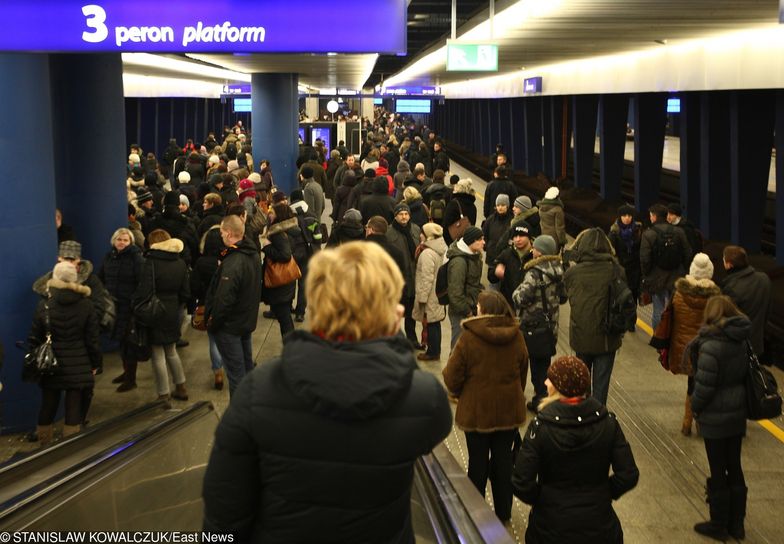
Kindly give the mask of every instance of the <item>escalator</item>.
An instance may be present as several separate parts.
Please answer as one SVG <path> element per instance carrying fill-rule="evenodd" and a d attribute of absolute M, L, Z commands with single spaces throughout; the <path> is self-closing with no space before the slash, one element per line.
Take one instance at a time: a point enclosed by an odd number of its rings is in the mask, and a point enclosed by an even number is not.
<path fill-rule="evenodd" d="M 202 524 L 203 505 L 201 498 L 202 483 L 218 418 L 211 403 L 199 402 L 183 410 L 166 410 L 162 403 L 154 403 L 98 425 L 53 446 L 0 466 L 0 527 L 7 531 L 139 531 L 200 531 Z M 504 544 L 514 542 L 443 444 L 416 462 L 411 504 L 412 517 L 417 543 L 447 544 L 465 542 L 490 542 Z"/>

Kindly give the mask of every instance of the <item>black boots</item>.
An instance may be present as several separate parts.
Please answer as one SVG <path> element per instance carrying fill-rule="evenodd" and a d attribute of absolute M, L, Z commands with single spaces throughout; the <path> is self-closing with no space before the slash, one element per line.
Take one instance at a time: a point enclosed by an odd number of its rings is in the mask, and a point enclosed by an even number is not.
<path fill-rule="evenodd" d="M 698 533 L 718 541 L 724 542 L 730 537 L 740 540 L 745 539 L 745 530 L 744 523 L 746 511 L 747 487 L 743 486 L 737 486 L 718 488 L 710 478 L 708 478 L 706 491 L 710 512 L 710 521 L 696 524 L 693 529 Z"/>

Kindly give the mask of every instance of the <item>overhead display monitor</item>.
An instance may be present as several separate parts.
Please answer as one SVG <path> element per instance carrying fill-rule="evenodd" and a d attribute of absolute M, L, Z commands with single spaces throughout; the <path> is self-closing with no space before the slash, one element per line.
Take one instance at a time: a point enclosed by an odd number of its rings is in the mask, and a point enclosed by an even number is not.
<path fill-rule="evenodd" d="M 252 111 L 252 98 L 244 98 L 234 97 L 233 100 L 233 111 L 236 113 L 243 113 Z"/>
<path fill-rule="evenodd" d="M 395 103 L 396 107 L 396 113 L 412 113 L 427 114 L 431 113 L 431 100 L 427 99 L 396 99 Z"/>
<path fill-rule="evenodd" d="M 374 98 L 373 100 L 373 104 L 376 105 L 383 105 L 383 99 L 381 98 Z"/>
<path fill-rule="evenodd" d="M 680 98 L 668 98 L 667 103 L 667 113 L 680 113 L 681 109 L 681 105 Z"/>
<path fill-rule="evenodd" d="M 327 127 L 317 127 L 315 126 L 311 128 L 311 144 L 315 146 L 316 139 L 320 138 L 323 142 L 326 150 L 326 154 L 329 155 L 330 150 L 331 134 L 331 128 Z"/>
<path fill-rule="evenodd" d="M 528 78 L 524 79 L 523 94 L 536 94 L 542 92 L 542 79 L 541 75 L 536 77 Z"/>
<path fill-rule="evenodd" d="M 194 52 L 215 53 L 363 53 L 406 54 L 407 0 L 374 0 L 372 4 L 373 20 L 384 21 L 384 32 L 336 32 L 327 39 L 320 32 L 303 32 L 303 21 L 331 21 L 340 13 L 360 14 L 367 11 L 367 0 L 299 0 L 295 2 L 283 2 L 279 0 L 192 0 L 183 6 L 162 4 L 159 0 L 42 0 L 35 2 L 24 0 L 2 1 L 3 15 L 8 23 L 0 34 L 0 51 L 67 52 L 159 52 L 182 53 Z"/>
<path fill-rule="evenodd" d="M 305 127 L 300 127 L 302 126 L 298 127 L 298 131 L 300 140 L 304 143 L 306 142 L 306 131 Z"/>
<path fill-rule="evenodd" d="M 494 44 L 447 42 L 447 71 L 498 71 L 498 46 Z"/>

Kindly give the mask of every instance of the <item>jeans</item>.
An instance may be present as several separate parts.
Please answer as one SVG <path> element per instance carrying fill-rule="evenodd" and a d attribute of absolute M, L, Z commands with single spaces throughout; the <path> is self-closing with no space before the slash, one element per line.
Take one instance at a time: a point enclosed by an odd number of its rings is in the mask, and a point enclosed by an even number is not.
<path fill-rule="evenodd" d="M 291 301 L 278 304 L 270 305 L 271 310 L 275 316 L 279 323 L 281 337 L 283 338 L 287 334 L 295 329 L 291 314 Z"/>
<path fill-rule="evenodd" d="M 709 464 L 711 480 L 717 489 L 729 487 L 745 487 L 745 479 L 741 463 L 741 451 L 743 435 L 719 439 L 704 439 L 706 452 Z"/>
<path fill-rule="evenodd" d="M 181 361 L 176 350 L 175 343 L 163 345 L 155 345 L 151 346 L 151 358 L 156 384 L 157 392 L 159 396 L 168 395 L 170 392 L 169 379 L 167 369 L 167 365 L 171 373 L 175 385 L 181 385 L 185 383 L 185 377 Z"/>
<path fill-rule="evenodd" d="M 651 297 L 653 306 L 652 313 L 652 327 L 654 332 L 659 323 L 663 312 L 671 298 L 671 294 L 668 290 L 655 293 L 651 293 Z"/>
<path fill-rule="evenodd" d="M 449 312 L 449 317 L 451 325 L 451 337 L 450 346 L 453 350 L 457 342 L 462 331 L 461 324 L 461 320 L 465 319 L 468 316 L 463 316 L 455 313 Z"/>
<path fill-rule="evenodd" d="M 218 349 L 213 333 L 208 331 L 209 353 L 210 353 L 211 365 L 213 372 L 223 368 L 223 363 L 222 358 Z"/>
<path fill-rule="evenodd" d="M 540 401 L 548 396 L 546 384 L 544 383 L 547 377 L 547 371 L 550 364 L 550 357 L 544 358 L 529 358 L 531 377 L 531 381 L 535 393 L 532 401 L 535 407 L 538 406 L 539 401 Z"/>
<path fill-rule="evenodd" d="M 304 316 L 307 307 L 307 303 L 305 291 L 305 283 L 308 269 L 307 262 L 303 263 L 298 263 L 301 273 L 301 278 L 297 280 L 297 294 L 296 299 L 295 314 Z"/>
<path fill-rule="evenodd" d="M 591 388 L 592 396 L 601 403 L 606 405 L 609 390 L 610 380 L 615 358 L 615 351 L 610 353 L 592 354 L 585 354 L 577 353 L 576 356 L 584 362 L 591 373 Z"/>
<path fill-rule="evenodd" d="M 253 370 L 253 363 L 251 339 L 251 333 L 247 333 L 242 335 L 236 335 L 225 332 L 219 331 L 213 334 L 219 353 L 222 359 L 224 368 L 229 382 L 230 397 L 231 396 L 246 374 Z"/>
<path fill-rule="evenodd" d="M 481 495 L 485 496 L 486 483 L 489 477 L 492 488 L 493 501 L 496 515 L 502 522 L 510 519 L 512 504 L 512 488 L 511 481 L 513 465 L 512 446 L 516 430 L 505 430 L 488 433 L 470 432 L 465 432 L 468 455 L 468 476 Z"/>
<path fill-rule="evenodd" d="M 441 342 L 442 338 L 441 331 L 441 322 L 428 322 L 426 330 L 427 330 L 427 347 L 426 354 L 432 356 L 440 356 L 441 350 Z"/>

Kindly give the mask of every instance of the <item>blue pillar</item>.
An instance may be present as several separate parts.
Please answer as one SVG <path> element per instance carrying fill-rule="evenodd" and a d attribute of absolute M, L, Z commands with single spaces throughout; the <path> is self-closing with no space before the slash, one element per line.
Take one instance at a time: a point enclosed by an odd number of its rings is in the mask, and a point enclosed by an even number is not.
<path fill-rule="evenodd" d="M 643 212 L 659 200 L 663 149 L 666 123 L 666 113 L 667 93 L 642 93 L 635 95 L 635 109 L 634 113 L 635 135 L 634 147 L 635 151 L 634 171 L 635 175 L 635 202 L 639 210 Z"/>
<path fill-rule="evenodd" d="M 519 97 L 511 99 L 511 110 L 510 120 L 512 132 L 512 141 L 508 150 L 511 154 L 510 160 L 516 169 L 525 170 L 525 141 L 524 118 L 524 109 L 523 105 L 524 99 Z"/>
<path fill-rule="evenodd" d="M 82 257 L 91 261 L 97 268 L 110 246 L 110 237 L 116 229 L 127 226 L 126 164 L 127 156 L 121 54 L 68 54 L 50 56 L 50 72 L 52 95 L 52 124 L 56 170 L 56 198 L 66 223 L 73 227 L 78 241 L 82 244 Z"/>
<path fill-rule="evenodd" d="M 743 247 L 750 253 L 758 253 L 761 249 L 761 240 L 773 142 L 775 95 L 772 91 L 763 90 L 731 91 L 730 122 L 730 160 L 731 208 L 730 221 L 732 242 Z"/>
<path fill-rule="evenodd" d="M 4 389 L 0 395 L 0 430 L 4 433 L 28 430 L 35 426 L 41 396 L 37 386 L 21 382 L 22 352 L 14 347 L 15 341 L 27 338 L 38 298 L 31 289 L 33 282 L 54 265 L 57 248 L 57 236 L 54 218 L 55 202 L 55 174 L 51 127 L 52 123 L 48 55 L 0 54 L 0 76 L 4 82 L 0 87 L 0 141 L 12 167 L 4 168 L 2 186 L 5 193 L 12 196 L 0 215 L 0 249 L 4 256 L 0 270 L 0 337 L 5 349 L 5 360 L 2 375 Z"/>
<path fill-rule="evenodd" d="M 526 156 L 524 169 L 529 176 L 536 176 L 543 168 L 542 135 L 543 137 L 542 122 L 542 99 L 538 97 L 524 99 L 525 138 Z"/>
<path fill-rule="evenodd" d="M 731 232 L 729 219 L 730 213 L 730 157 L 729 118 L 730 96 L 728 91 L 706 91 L 701 94 L 701 162 L 700 170 L 701 178 L 700 188 L 701 206 L 701 217 L 700 228 L 705 236 L 714 240 L 729 240 Z"/>
<path fill-rule="evenodd" d="M 628 96 L 624 94 L 609 94 L 600 96 L 599 105 L 600 166 L 600 193 L 603 199 L 612 202 L 621 200 L 621 182 L 624 165 L 624 156 L 626 141 L 626 124 L 628 116 Z"/>
<path fill-rule="evenodd" d="M 298 75 L 291 73 L 266 73 L 264 74 L 252 74 L 252 107 L 253 141 L 254 149 L 259 149 L 262 155 L 253 157 L 257 161 L 269 159 L 276 185 L 287 194 L 297 187 L 296 170 L 298 123 Z"/>
<path fill-rule="evenodd" d="M 543 145 L 543 164 L 542 169 L 546 176 L 553 180 L 555 179 L 555 170 L 553 167 L 552 154 L 554 150 L 552 116 L 552 104 L 554 97 L 547 96 L 542 98 L 542 129 L 543 135 L 542 139 Z"/>
<path fill-rule="evenodd" d="M 549 144 L 547 148 L 548 151 L 546 161 L 549 170 L 548 175 L 553 179 L 558 179 L 566 175 L 562 170 L 562 165 L 564 137 L 564 123 L 568 123 L 568 116 L 564 117 L 564 107 L 566 98 L 562 96 L 554 96 L 550 98 L 549 107 L 550 111 L 549 120 Z M 567 140 L 569 132 L 567 126 L 566 135 Z"/>
<path fill-rule="evenodd" d="M 578 95 L 573 97 L 574 164 L 574 178 L 575 186 L 588 189 L 592 188 L 593 178 L 593 163 L 594 159 L 598 104 L 598 95 Z"/>
<path fill-rule="evenodd" d="M 701 102 L 699 93 L 690 92 L 681 94 L 680 131 L 680 200 L 686 217 L 695 225 L 699 225 L 701 221 L 700 192 L 700 155 L 701 143 L 700 128 L 701 124 L 700 117 Z"/>

